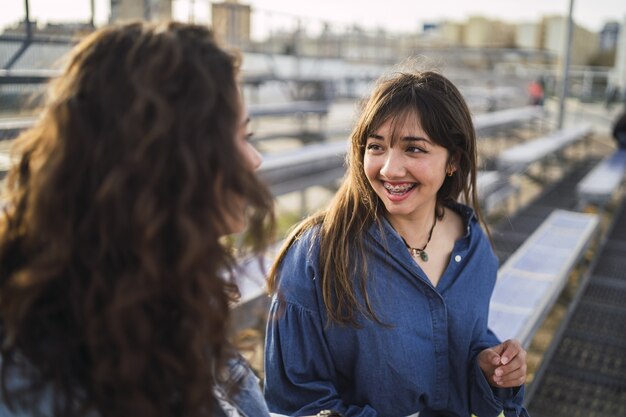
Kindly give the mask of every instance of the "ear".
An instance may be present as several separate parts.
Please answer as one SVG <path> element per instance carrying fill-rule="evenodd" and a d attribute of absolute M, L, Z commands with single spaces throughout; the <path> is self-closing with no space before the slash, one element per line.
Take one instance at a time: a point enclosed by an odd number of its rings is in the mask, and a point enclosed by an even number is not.
<path fill-rule="evenodd" d="M 460 163 L 460 155 L 459 151 L 457 151 L 453 153 L 455 154 L 451 154 L 448 160 L 448 162 L 446 168 L 446 174 L 450 176 L 459 169 Z"/>

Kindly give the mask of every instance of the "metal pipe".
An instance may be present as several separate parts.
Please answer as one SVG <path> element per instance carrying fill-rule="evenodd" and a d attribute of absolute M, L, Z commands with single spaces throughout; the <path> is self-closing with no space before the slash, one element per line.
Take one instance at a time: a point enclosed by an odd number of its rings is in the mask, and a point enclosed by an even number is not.
<path fill-rule="evenodd" d="M 563 126 L 565 111 L 565 102 L 568 92 L 568 76 L 569 72 L 573 26 L 573 12 L 574 0 L 570 0 L 569 7 L 569 11 L 567 25 L 567 34 L 565 38 L 564 50 L 564 54 L 562 66 L 562 72 L 561 77 L 562 83 L 560 91 L 559 104 L 558 121 L 557 125 L 560 130 Z"/>
<path fill-rule="evenodd" d="M 29 5 L 29 0 L 25 0 L 25 18 L 26 34 L 27 40 L 31 41 L 32 37 L 32 29 L 30 20 Z"/>
<path fill-rule="evenodd" d="M 90 26 L 93 28 L 95 28 L 95 0 L 90 0 L 91 15 L 90 18 Z"/>
<path fill-rule="evenodd" d="M 28 48 L 32 42 L 33 35 L 32 31 L 32 27 L 30 19 L 29 6 L 29 0 L 24 0 L 25 4 L 25 18 L 24 22 L 25 26 L 25 33 L 26 37 L 20 47 L 4 66 L 3 69 L 7 70 L 12 68 L 12 67 Z"/>

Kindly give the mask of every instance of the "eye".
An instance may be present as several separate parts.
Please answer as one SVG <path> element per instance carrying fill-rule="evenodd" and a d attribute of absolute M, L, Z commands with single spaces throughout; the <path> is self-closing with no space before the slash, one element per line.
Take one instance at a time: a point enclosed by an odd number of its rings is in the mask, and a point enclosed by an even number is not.
<path fill-rule="evenodd" d="M 375 152 L 378 151 L 382 151 L 382 146 L 377 143 L 373 142 L 366 144 L 366 149 L 369 151 Z"/>
<path fill-rule="evenodd" d="M 246 140 L 250 141 L 253 136 L 254 136 L 254 132 L 247 132 L 245 136 Z"/>
<path fill-rule="evenodd" d="M 405 150 L 409 153 L 426 153 L 426 150 L 420 147 L 416 146 L 408 146 Z"/>

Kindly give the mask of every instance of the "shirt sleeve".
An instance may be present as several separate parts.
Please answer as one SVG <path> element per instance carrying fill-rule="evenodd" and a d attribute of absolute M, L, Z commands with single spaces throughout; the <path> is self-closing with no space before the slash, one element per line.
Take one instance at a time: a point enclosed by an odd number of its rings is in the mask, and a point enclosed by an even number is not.
<path fill-rule="evenodd" d="M 293 416 L 308 416 L 317 414 L 321 410 L 332 409 L 340 412 L 347 417 L 377 417 L 376 411 L 368 405 L 345 404 L 338 391 L 337 374 L 332 354 L 326 338 L 324 308 L 318 292 L 315 267 L 319 253 L 314 233 L 310 232 L 292 244 L 281 264 L 277 281 L 278 287 L 271 304 L 267 325 L 265 352 L 265 376 L 264 393 L 270 412 Z"/>
<path fill-rule="evenodd" d="M 528 417 L 528 413 L 523 406 L 524 390 L 524 386 L 513 388 L 497 388 L 490 385 L 482 371 L 478 363 L 478 355 L 482 350 L 502 343 L 489 328 L 484 338 L 476 345 L 472 351 L 472 356 L 470 374 L 470 401 L 472 414 L 478 417 L 497 417 L 502 411 L 505 417 Z"/>
<path fill-rule="evenodd" d="M 282 302 L 275 299 L 271 305 L 266 339 L 265 376 L 265 397 L 271 412 L 293 416 L 308 416 L 316 414 L 321 410 L 330 409 L 338 411 L 347 417 L 373 417 L 378 415 L 371 407 L 346 404 L 342 401 L 336 387 L 336 374 L 332 358 L 324 338 L 323 327 L 315 313 L 288 302 Z"/>

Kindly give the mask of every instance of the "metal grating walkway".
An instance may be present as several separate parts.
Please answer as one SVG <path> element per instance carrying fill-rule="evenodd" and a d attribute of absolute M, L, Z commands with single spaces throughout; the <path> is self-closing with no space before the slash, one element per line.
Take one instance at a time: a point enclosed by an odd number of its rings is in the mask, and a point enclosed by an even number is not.
<path fill-rule="evenodd" d="M 555 209 L 575 210 L 577 202 L 574 191 L 578 182 L 598 163 L 599 159 L 595 158 L 589 158 L 574 164 L 561 179 L 550 185 L 535 199 L 512 216 L 501 220 L 491 228 L 493 240 L 501 266 L 508 258 L 549 215 Z"/>
<path fill-rule="evenodd" d="M 616 215 L 614 226 L 589 278 L 580 295 L 576 298 L 565 323 L 565 328 L 558 334 L 531 388 L 528 407 L 531 417 L 626 417 L 626 204 L 622 204 L 620 211 Z"/>

